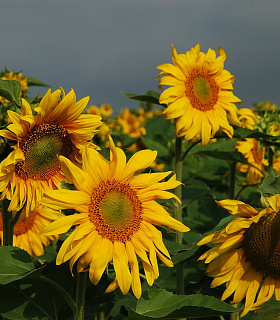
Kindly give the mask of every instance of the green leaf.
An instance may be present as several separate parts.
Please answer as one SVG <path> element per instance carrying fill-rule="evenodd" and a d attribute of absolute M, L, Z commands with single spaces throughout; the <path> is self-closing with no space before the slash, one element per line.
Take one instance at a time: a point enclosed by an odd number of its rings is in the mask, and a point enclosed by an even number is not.
<path fill-rule="evenodd" d="M 197 199 L 202 196 L 210 193 L 214 191 L 213 187 L 212 190 L 207 184 L 200 180 L 190 178 L 185 182 L 184 180 L 185 186 L 183 189 L 183 193 L 182 208 L 186 207 L 190 201 L 192 201 L 195 199 Z"/>
<path fill-rule="evenodd" d="M 209 234 L 210 234 L 223 229 L 232 221 L 237 217 L 233 215 L 231 215 L 221 219 L 219 223 L 211 230 L 206 233 Z"/>
<path fill-rule="evenodd" d="M 204 156 L 205 155 L 213 157 L 213 158 L 226 160 L 232 162 L 232 161 L 241 162 L 247 164 L 248 164 L 247 160 L 245 159 L 244 155 L 236 150 L 237 151 L 228 152 L 230 151 L 222 151 L 215 149 L 217 150 L 201 150 L 194 153 L 200 156 Z"/>
<path fill-rule="evenodd" d="M 0 96 L 4 98 L 13 103 L 17 104 L 21 91 L 21 87 L 22 89 L 20 82 L 16 80 L 6 80 L 0 79 Z"/>
<path fill-rule="evenodd" d="M 188 232 L 184 234 L 184 240 L 188 243 L 186 244 L 182 244 L 164 239 L 163 241 L 169 253 L 173 255 L 172 257 L 172 261 L 175 265 L 176 264 L 189 258 L 194 255 L 194 254 L 197 250 L 199 247 L 195 244 L 202 239 L 202 235 L 198 233 L 192 232 Z"/>
<path fill-rule="evenodd" d="M 272 300 L 265 302 L 261 307 L 258 313 L 258 318 L 261 320 L 279 320 L 280 318 L 280 301 Z"/>
<path fill-rule="evenodd" d="M 174 139 L 175 133 L 175 127 L 170 120 L 166 119 L 163 115 L 159 115 L 148 119 L 145 126 L 146 132 L 146 137 L 159 141 L 159 137 L 162 140 L 167 144 Z"/>
<path fill-rule="evenodd" d="M 27 78 L 28 86 L 38 86 L 47 87 L 51 87 L 51 85 L 45 83 L 37 79 L 32 77 L 29 77 Z"/>
<path fill-rule="evenodd" d="M 159 98 L 160 94 L 154 91 L 150 90 L 144 94 L 142 95 L 130 93 L 121 92 L 125 97 L 139 101 L 143 101 L 149 103 L 161 105 L 159 102 Z"/>
<path fill-rule="evenodd" d="M 197 294 L 185 296 L 186 295 L 177 295 L 162 289 L 149 289 L 141 297 L 138 302 L 135 310 L 128 308 L 130 311 L 130 316 L 126 319 L 168 319 L 185 318 L 192 317 L 190 318 L 208 317 L 218 315 L 223 315 L 239 311 L 230 305 L 213 297 L 204 295 Z"/>
<path fill-rule="evenodd" d="M 21 249 L 17 247 L 9 246 L 0 247 L 0 284 L 7 284 L 14 281 L 25 277 L 29 274 L 35 270 L 34 265 L 30 256 L 26 251 Z"/>
<path fill-rule="evenodd" d="M 261 193 L 263 197 L 268 198 L 276 194 L 280 194 L 280 175 L 277 174 L 273 172 L 271 172 L 264 178 L 261 184 L 258 188 L 257 190 Z"/>
<path fill-rule="evenodd" d="M 152 150 L 156 150 L 158 153 L 158 157 L 165 157 L 169 155 L 169 150 L 168 148 L 164 146 L 160 143 L 154 140 L 150 139 L 146 137 L 141 137 L 141 139 L 147 148 Z"/>
<path fill-rule="evenodd" d="M 20 320 L 22 319 L 35 320 L 63 320 L 58 318 L 58 311 L 65 302 L 63 296 L 56 290 L 55 290 L 45 282 L 36 278 L 27 278 L 5 285 L 0 285 L 0 313 L 4 318 Z"/>

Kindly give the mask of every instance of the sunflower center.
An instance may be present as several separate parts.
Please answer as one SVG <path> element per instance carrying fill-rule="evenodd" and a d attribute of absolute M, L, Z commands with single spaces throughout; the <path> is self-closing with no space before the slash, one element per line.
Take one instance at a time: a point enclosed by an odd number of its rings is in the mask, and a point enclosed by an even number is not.
<path fill-rule="evenodd" d="M 113 181 L 101 182 L 97 188 L 93 190 L 91 197 L 91 202 L 89 208 L 89 219 L 95 226 L 98 233 L 103 237 L 108 239 L 113 242 L 116 241 L 126 242 L 131 240 L 131 236 L 140 228 L 142 209 L 141 203 L 135 191 L 131 189 L 129 185 L 112 180 Z"/>
<path fill-rule="evenodd" d="M 205 111 L 213 109 L 218 99 L 219 88 L 215 81 L 208 75 L 202 72 L 196 71 L 189 76 L 186 81 L 186 95 L 189 99 L 193 107 L 201 111 Z"/>
<path fill-rule="evenodd" d="M 252 224 L 245 233 L 245 237 L 243 243 L 245 254 L 247 258 L 258 271 L 261 271 L 274 278 L 278 278 L 280 275 L 280 235 L 279 231 L 280 225 L 280 212 L 268 214 L 260 218 L 258 222 Z"/>
<path fill-rule="evenodd" d="M 25 157 L 25 161 L 21 161 L 16 164 L 16 174 L 25 180 L 29 178 L 39 180 L 48 180 L 55 174 L 61 170 L 60 164 L 58 158 L 59 154 L 69 158 L 72 148 L 72 143 L 67 131 L 63 126 L 55 124 L 43 124 L 38 127 L 34 127 L 30 134 L 20 145 Z"/>

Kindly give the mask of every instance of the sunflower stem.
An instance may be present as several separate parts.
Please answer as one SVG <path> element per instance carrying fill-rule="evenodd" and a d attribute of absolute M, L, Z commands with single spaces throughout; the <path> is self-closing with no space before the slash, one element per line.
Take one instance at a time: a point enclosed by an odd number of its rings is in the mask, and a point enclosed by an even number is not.
<path fill-rule="evenodd" d="M 176 178 L 178 181 L 182 181 L 182 137 L 176 137 L 175 150 L 175 166 Z M 176 268 L 177 268 L 176 272 L 177 278 L 177 294 L 183 295 L 185 291 L 184 288 L 184 266 L 183 262 L 181 262 L 177 264 Z M 175 217 L 178 221 L 182 222 L 182 207 L 181 203 L 177 202 L 175 208 Z M 182 187 L 180 184 L 175 190 L 175 194 L 180 200 L 181 202 L 182 198 Z M 176 234 L 176 242 L 178 243 L 182 243 L 183 241 L 183 234 L 178 232 Z"/>
<path fill-rule="evenodd" d="M 86 284 L 88 275 L 87 272 L 79 272 L 77 277 L 77 281 L 76 300 L 77 309 L 76 314 L 74 320 L 84 320 L 84 308 L 86 292 Z"/>
<path fill-rule="evenodd" d="M 269 172 L 270 174 L 273 170 L 273 162 L 274 152 L 272 148 L 270 146 L 268 150 L 268 156 L 269 168 Z"/>
<path fill-rule="evenodd" d="M 14 226 L 12 212 L 8 210 L 9 205 L 9 201 L 6 199 L 4 199 L 1 204 L 2 217 L 3 229 L 3 246 L 6 246 L 13 245 L 13 232 Z"/>
<path fill-rule="evenodd" d="M 231 199 L 235 199 L 235 188 L 236 172 L 236 163 L 234 160 L 232 164 L 231 163 L 230 176 L 230 181 L 229 194 L 229 198 Z"/>
<path fill-rule="evenodd" d="M 201 138 L 199 139 L 188 147 L 184 153 L 181 158 L 182 162 L 183 162 L 187 155 L 193 147 L 200 143 L 202 140 Z"/>

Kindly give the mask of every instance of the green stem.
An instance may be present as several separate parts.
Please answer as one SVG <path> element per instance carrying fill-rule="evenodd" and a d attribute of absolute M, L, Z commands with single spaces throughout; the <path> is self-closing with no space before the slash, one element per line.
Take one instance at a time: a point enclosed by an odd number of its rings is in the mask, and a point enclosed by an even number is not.
<path fill-rule="evenodd" d="M 182 156 L 181 158 L 182 162 L 183 162 L 187 155 L 193 147 L 202 141 L 201 137 L 200 139 L 199 139 L 195 142 L 189 146 Z"/>
<path fill-rule="evenodd" d="M 176 178 L 178 181 L 182 181 L 182 138 L 180 137 L 176 137 L 175 150 L 175 166 Z M 181 262 L 176 265 L 177 270 L 176 274 L 177 278 L 177 294 L 183 295 L 185 293 L 184 286 L 184 266 L 183 262 Z M 181 203 L 177 202 L 175 208 L 175 217 L 178 221 L 182 222 L 182 207 Z M 181 202 L 182 198 L 182 185 L 179 185 L 175 190 L 175 194 L 180 200 Z M 182 243 L 183 241 L 183 234 L 178 232 L 176 234 L 176 242 L 178 243 Z"/>
<path fill-rule="evenodd" d="M 273 162 L 274 152 L 270 146 L 268 149 L 268 156 L 269 168 L 269 172 L 270 174 L 273 170 Z"/>
<path fill-rule="evenodd" d="M 230 180 L 229 197 L 231 199 L 235 199 L 235 187 L 236 171 L 236 163 L 234 160 L 232 164 L 231 165 L 230 176 Z"/>
<path fill-rule="evenodd" d="M 2 219 L 3 227 L 3 246 L 6 246 L 13 245 L 13 231 L 14 227 L 13 220 L 12 212 L 8 211 L 9 201 L 6 199 L 4 199 L 1 204 Z"/>
<path fill-rule="evenodd" d="M 77 284 L 76 299 L 77 311 L 74 320 L 84 320 L 84 309 L 86 290 L 86 285 L 88 274 L 87 272 L 79 272 L 77 278 Z"/>

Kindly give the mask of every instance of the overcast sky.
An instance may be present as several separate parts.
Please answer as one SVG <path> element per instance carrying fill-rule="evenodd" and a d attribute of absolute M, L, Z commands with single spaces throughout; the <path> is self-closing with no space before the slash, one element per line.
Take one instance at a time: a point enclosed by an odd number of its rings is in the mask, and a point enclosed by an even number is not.
<path fill-rule="evenodd" d="M 158 91 L 156 77 L 158 73 L 157 65 L 171 61 L 171 47 L 173 43 L 179 53 L 184 53 L 199 42 L 204 53 L 210 48 L 217 50 L 217 46 L 222 46 L 227 54 L 225 68 L 235 76 L 234 92 L 242 101 L 241 107 L 251 107 L 253 103 L 263 100 L 269 100 L 280 105 L 280 26 L 280 0 L 274 0 L 137 0 L 0 0 L 1 9 L 0 30 L 1 49 L 0 53 L 1 69 L 6 68 L 17 71 L 22 70 L 24 75 L 33 77 L 50 84 L 56 89 L 61 86 L 68 92 L 72 87 L 79 98 L 90 95 L 90 104 L 110 103 L 116 111 L 128 107 L 137 109 L 138 103 L 123 97 L 120 91 L 143 94 L 150 89 Z M 41 95 L 46 92 L 43 88 Z"/>

